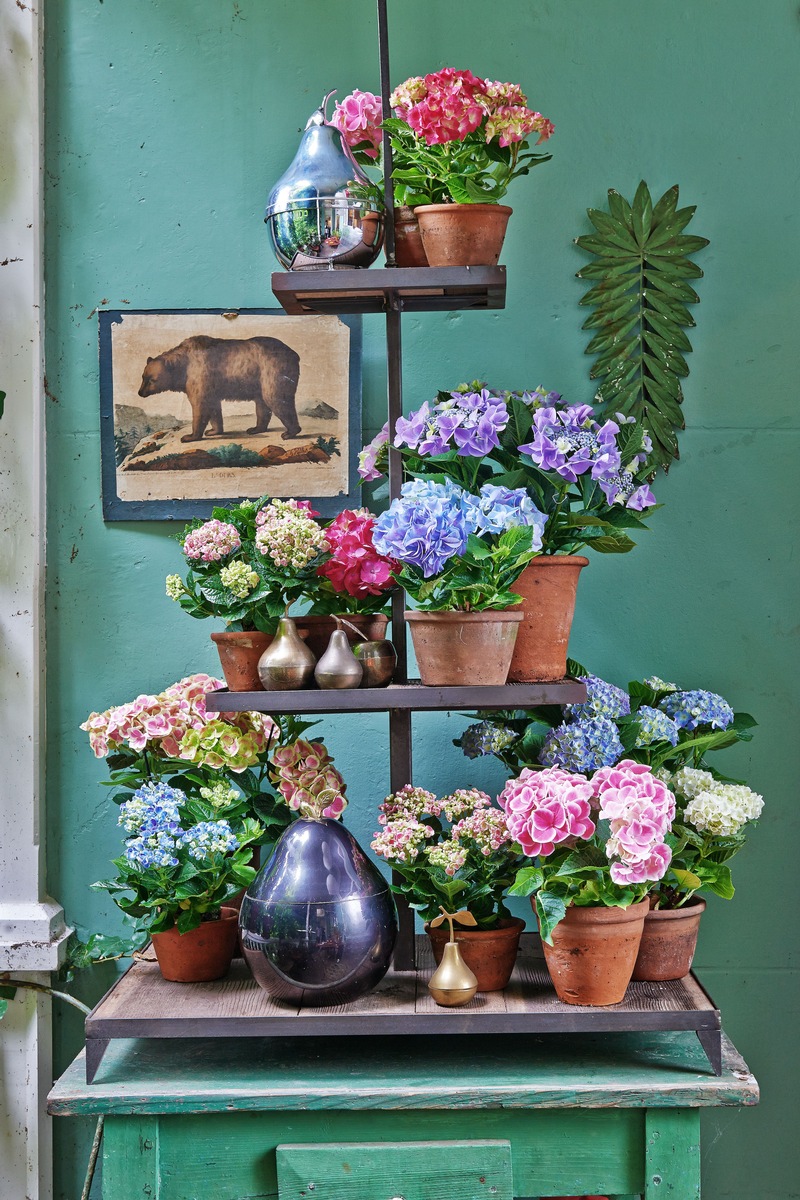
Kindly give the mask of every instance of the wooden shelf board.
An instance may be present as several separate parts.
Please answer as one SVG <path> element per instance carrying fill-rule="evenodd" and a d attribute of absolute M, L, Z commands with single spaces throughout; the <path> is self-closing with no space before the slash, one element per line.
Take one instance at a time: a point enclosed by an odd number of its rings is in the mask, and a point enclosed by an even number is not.
<path fill-rule="evenodd" d="M 343 269 L 279 272 L 272 274 L 272 290 L 286 312 L 293 316 L 311 313 L 336 314 L 382 313 L 398 308 L 405 312 L 448 311 L 467 309 L 501 309 L 505 306 L 506 283 L 506 267 L 395 268 Z"/>
<path fill-rule="evenodd" d="M 337 690 L 308 689 L 287 691 L 230 692 L 226 688 L 206 695 L 206 705 L 209 710 L 223 712 L 254 711 L 273 713 L 322 713 L 410 711 L 432 711 L 492 709 L 526 709 L 544 705 L 559 705 L 582 702 L 586 697 L 585 685 L 571 678 L 548 683 L 513 684 L 497 687 L 431 687 L 414 680 L 407 684 L 392 684 L 385 688 Z"/>
<path fill-rule="evenodd" d="M 536 935 L 524 935 L 515 971 L 505 992 L 478 994 L 468 1005 L 455 1009 L 439 1008 L 428 994 L 427 981 L 434 966 L 428 938 L 417 937 L 417 971 L 398 971 L 392 968 L 373 992 L 349 1004 L 318 1008 L 304 1008 L 274 1000 L 256 985 L 243 961 L 236 960 L 228 977 L 211 983 L 186 985 L 164 981 L 155 962 L 136 962 L 86 1018 L 87 1076 L 90 1082 L 110 1038 L 198 1038 L 421 1035 L 442 1034 L 605 1033 L 660 1030 L 695 1031 L 708 1051 L 708 1038 L 719 1048 L 720 1012 L 694 976 L 668 983 L 632 983 L 622 1004 L 605 1008 L 587 1008 L 561 1003 L 554 993 Z"/>

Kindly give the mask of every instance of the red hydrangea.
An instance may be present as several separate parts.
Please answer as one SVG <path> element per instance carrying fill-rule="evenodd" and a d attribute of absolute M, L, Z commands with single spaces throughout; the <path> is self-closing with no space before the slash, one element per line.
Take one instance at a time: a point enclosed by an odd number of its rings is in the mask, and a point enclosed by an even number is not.
<path fill-rule="evenodd" d="M 325 530 L 325 537 L 330 549 L 330 558 L 318 568 L 318 574 L 330 581 L 335 591 L 344 592 L 355 598 L 379 595 L 392 586 L 392 572 L 397 566 L 394 560 L 377 552 L 373 545 L 372 536 L 376 517 L 365 509 L 342 511 Z"/>

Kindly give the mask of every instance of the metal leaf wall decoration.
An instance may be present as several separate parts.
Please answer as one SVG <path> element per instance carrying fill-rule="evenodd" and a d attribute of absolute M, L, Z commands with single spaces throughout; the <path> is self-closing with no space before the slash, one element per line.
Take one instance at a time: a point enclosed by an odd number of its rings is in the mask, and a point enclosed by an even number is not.
<path fill-rule="evenodd" d="M 597 257 L 576 275 L 593 283 L 579 303 L 595 309 L 582 326 L 595 332 L 585 351 L 597 356 L 589 377 L 602 380 L 595 397 L 603 411 L 635 416 L 649 431 L 653 444 L 652 464 L 667 470 L 672 460 L 679 457 L 676 431 L 685 427 L 682 411 L 683 394 L 680 379 L 690 372 L 684 356 L 692 347 L 683 329 L 696 324 L 688 307 L 700 299 L 688 281 L 702 277 L 703 272 L 689 256 L 709 244 L 706 238 L 683 233 L 697 206 L 678 208 L 678 185 L 671 187 L 654 205 L 645 181 L 640 182 L 632 204 L 613 189 L 608 190 L 609 212 L 589 208 L 588 216 L 597 233 L 576 238 L 576 244 Z"/>

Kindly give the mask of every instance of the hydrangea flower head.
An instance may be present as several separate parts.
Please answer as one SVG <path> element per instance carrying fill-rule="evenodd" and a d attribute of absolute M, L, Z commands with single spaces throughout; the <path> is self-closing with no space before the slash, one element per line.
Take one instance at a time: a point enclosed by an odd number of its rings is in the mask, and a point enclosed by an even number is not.
<path fill-rule="evenodd" d="M 342 133 L 344 141 L 351 147 L 359 146 L 367 157 L 377 159 L 381 145 L 382 137 L 381 122 L 383 118 L 381 98 L 370 92 L 366 92 L 357 89 L 336 104 L 330 123 Z"/>
<path fill-rule="evenodd" d="M 624 752 L 618 729 L 613 720 L 605 715 L 562 724 L 547 734 L 539 754 L 539 761 L 548 767 L 557 767 L 576 772 L 591 772 L 616 762 Z"/>
<path fill-rule="evenodd" d="M 454 842 L 473 844 L 485 858 L 503 846 L 511 843 L 513 839 L 508 827 L 505 813 L 498 808 L 488 806 L 478 808 L 452 824 L 451 835 Z"/>
<path fill-rule="evenodd" d="M 665 681 L 657 676 L 652 676 L 645 679 L 643 682 L 655 691 L 662 692 L 674 692 L 678 690 L 677 686 L 673 683 Z"/>
<path fill-rule="evenodd" d="M 430 864 L 442 868 L 448 876 L 454 876 L 457 872 L 466 862 L 468 854 L 468 849 L 459 842 L 452 839 L 446 839 L 439 843 L 425 848 L 425 853 Z"/>
<path fill-rule="evenodd" d="M 183 541 L 183 552 L 187 559 L 207 563 L 220 561 L 239 549 L 241 545 L 240 534 L 233 524 L 215 519 L 211 519 L 187 534 Z"/>
<path fill-rule="evenodd" d="M 378 553 L 373 546 L 373 533 L 376 517 L 365 509 L 343 511 L 326 527 L 325 534 L 331 556 L 317 570 L 318 575 L 328 579 L 336 592 L 344 592 L 353 597 L 377 596 L 392 586 L 393 581 L 392 574 L 397 565 L 393 560 Z"/>
<path fill-rule="evenodd" d="M 592 815 L 593 784 L 581 775 L 571 774 L 554 767 L 537 772 L 525 767 L 518 778 L 508 781 L 497 800 L 505 812 L 508 829 L 514 840 L 520 844 L 524 853 L 531 857 L 551 855 L 557 845 L 570 844 L 577 839 L 590 837 L 596 831 Z"/>
<path fill-rule="evenodd" d="M 180 826 L 180 808 L 186 801 L 186 795 L 179 789 L 173 788 L 162 782 L 147 782 L 135 791 L 131 798 L 119 806 L 118 823 L 130 834 L 138 834 L 145 838 L 160 832 L 174 833 Z"/>
<path fill-rule="evenodd" d="M 362 480 L 366 482 L 377 480 L 385 473 L 387 465 L 387 456 L 389 437 L 388 421 L 371 441 L 359 452 L 358 461 L 358 473 Z"/>
<path fill-rule="evenodd" d="M 181 842 L 188 850 L 191 857 L 198 861 L 207 861 L 217 854 L 226 854 L 239 848 L 239 841 L 233 833 L 227 820 L 223 820 L 200 822 L 182 833 Z"/>
<path fill-rule="evenodd" d="M 347 805 L 345 781 L 333 765 L 333 761 L 323 742 L 310 742 L 302 738 L 289 745 L 277 748 L 271 756 L 278 780 L 277 787 L 289 807 L 312 819 L 340 817 Z"/>
<path fill-rule="evenodd" d="M 712 692 L 701 690 L 675 692 L 663 698 L 659 703 L 658 707 L 674 719 L 677 725 L 683 729 L 693 730 L 702 725 L 707 725 L 714 729 L 726 729 L 734 719 L 733 710 L 724 698 Z"/>
<path fill-rule="evenodd" d="M 183 595 L 188 592 L 179 574 L 170 574 L 166 576 L 165 585 L 165 590 L 166 594 L 169 598 L 177 601 Z"/>
<path fill-rule="evenodd" d="M 386 797 L 379 807 L 379 821 L 382 825 L 400 818 L 411 818 L 418 819 L 424 814 L 434 815 L 434 810 L 438 802 L 435 794 L 425 789 L 406 784 L 396 792 Z"/>
<path fill-rule="evenodd" d="M 636 716 L 639 728 L 634 745 L 637 748 L 647 747 L 655 742 L 665 741 L 677 746 L 679 735 L 679 728 L 675 721 L 661 710 L 643 705 L 638 710 Z"/>
<path fill-rule="evenodd" d="M 663 781 L 654 776 L 649 766 L 623 759 L 619 764 L 599 770 L 591 781 L 600 804 L 599 819 L 609 821 L 611 835 L 606 844 L 606 854 L 611 862 L 610 873 L 612 880 L 619 885 L 655 882 L 663 878 L 671 859 L 671 852 L 664 840 L 675 814 L 675 799 Z"/>
<path fill-rule="evenodd" d="M 463 553 L 466 548 L 469 532 L 462 503 L 462 490 L 449 480 L 441 484 L 422 478 L 402 485 L 400 498 L 393 500 L 388 510 L 379 516 L 374 526 L 373 544 L 380 555 L 417 567 L 427 579 L 438 574 L 453 556 Z"/>
<path fill-rule="evenodd" d="M 594 411 L 590 405 L 565 407 L 546 407 L 533 411 L 533 440 L 518 447 L 519 451 L 530 456 L 535 465 L 546 471 L 554 471 L 569 482 L 576 482 L 580 475 L 590 472 L 593 479 L 599 480 L 620 469 L 620 455 L 615 441 L 620 426 L 608 419 L 601 427 L 594 418 Z"/>
<path fill-rule="evenodd" d="M 424 848 L 426 843 L 434 834 L 434 829 L 411 816 L 396 816 L 374 835 L 371 846 L 375 853 L 389 862 L 411 863 L 415 861 Z"/>
<path fill-rule="evenodd" d="M 712 786 L 696 794 L 684 808 L 683 820 L 699 832 L 722 837 L 734 837 L 748 821 L 755 820 L 761 815 L 764 802 L 762 797 L 744 785 L 728 784 L 713 780 Z"/>
<path fill-rule="evenodd" d="M 607 717 L 613 720 L 630 714 L 630 699 L 626 691 L 591 674 L 578 677 L 585 684 L 587 691 L 587 699 L 581 703 L 564 705 L 564 711 L 573 717 L 586 718 Z"/>
<path fill-rule="evenodd" d="M 130 866 L 139 871 L 144 871 L 154 868 L 167 868 L 177 866 L 179 861 L 175 853 L 181 841 L 171 833 L 163 830 L 147 836 L 142 835 L 129 839 L 125 844 L 124 856 Z"/>
<path fill-rule="evenodd" d="M 536 508 L 525 488 L 513 489 L 498 485 L 486 484 L 481 487 L 478 497 L 464 492 L 463 502 L 470 531 L 479 534 L 500 534 L 514 527 L 533 527 L 531 550 L 541 551 L 544 531 L 548 518 Z"/>
<path fill-rule="evenodd" d="M 313 519 L 315 515 L 308 501 L 286 500 L 274 500 L 260 509 L 256 516 L 257 531 L 255 538 L 256 547 L 260 554 L 271 561 L 276 567 L 293 571 L 303 570 L 328 547 L 324 532 Z"/>
<path fill-rule="evenodd" d="M 515 741 L 517 734 L 491 721 L 485 720 L 469 726 L 462 734 L 458 741 L 465 755 L 472 759 L 497 753 Z"/>
<path fill-rule="evenodd" d="M 260 581 L 258 574 L 244 561 L 238 560 L 223 567 L 220 572 L 220 578 L 223 586 L 227 588 L 239 599 L 246 599 L 258 585 Z"/>

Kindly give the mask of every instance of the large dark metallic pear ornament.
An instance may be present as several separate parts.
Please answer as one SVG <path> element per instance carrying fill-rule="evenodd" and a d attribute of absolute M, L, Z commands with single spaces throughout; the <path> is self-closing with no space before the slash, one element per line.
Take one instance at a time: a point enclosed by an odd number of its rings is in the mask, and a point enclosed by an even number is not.
<path fill-rule="evenodd" d="M 362 683 L 363 669 L 350 647 L 347 635 L 341 628 L 337 628 L 331 635 L 327 649 L 317 663 L 314 674 L 318 685 L 321 689 L 343 689 L 356 688 Z"/>
<path fill-rule="evenodd" d="M 313 675 L 316 660 L 312 652 L 303 642 L 298 633 L 294 621 L 285 615 L 279 623 L 277 632 L 272 642 L 261 655 L 258 662 L 259 677 L 265 690 L 290 690 L 303 688 Z"/>
<path fill-rule="evenodd" d="M 369 187 L 369 180 L 348 153 L 338 129 L 326 123 L 326 104 L 334 92 L 329 92 L 307 122 L 298 150 L 291 164 L 269 194 L 265 215 L 276 254 L 283 267 L 290 269 L 326 269 L 334 267 L 368 267 L 379 255 L 383 239 L 383 217 L 367 199 L 353 197 L 351 184 L 355 182 L 361 190 Z"/>
<path fill-rule="evenodd" d="M 240 929 L 244 956 L 257 983 L 273 997 L 309 1007 L 347 1003 L 372 990 L 388 969 L 397 934 L 396 909 L 388 884 L 341 821 L 330 818 L 313 819 L 300 817 L 283 832 L 270 859 L 247 890 L 240 912 Z"/>
<path fill-rule="evenodd" d="M 440 1006 L 455 1007 L 466 1004 L 475 996 L 478 986 L 478 979 L 464 962 L 454 936 L 453 920 L 457 919 L 460 924 L 475 926 L 478 922 L 466 909 L 452 915 L 441 907 L 441 915 L 430 922 L 432 927 L 438 927 L 445 919 L 449 921 L 450 933 L 450 940 L 444 947 L 442 961 L 428 982 L 428 988 L 435 1002 Z"/>

